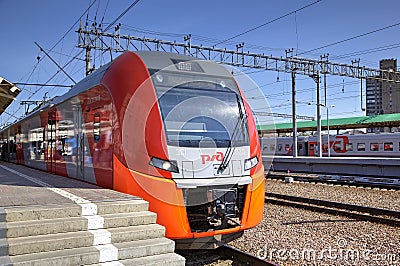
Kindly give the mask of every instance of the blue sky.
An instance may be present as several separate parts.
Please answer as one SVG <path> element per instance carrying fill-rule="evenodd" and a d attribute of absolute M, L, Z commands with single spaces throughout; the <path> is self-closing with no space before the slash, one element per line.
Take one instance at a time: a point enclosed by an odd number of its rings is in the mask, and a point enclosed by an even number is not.
<path fill-rule="evenodd" d="M 304 52 L 388 26 L 399 23 L 400 2 L 395 0 L 370 1 L 352 0 L 322 0 L 314 5 L 218 46 L 234 49 L 236 43 L 245 42 L 245 50 L 285 57 L 285 49 L 294 48 L 296 53 L 303 57 L 318 59 L 322 54 L 329 53 L 331 61 L 351 64 L 354 59 L 361 59 L 360 64 L 369 67 L 378 68 L 380 59 L 398 57 L 400 50 L 400 25 L 345 42 L 308 53 Z M 278 0 L 212 1 L 208 0 L 196 1 L 178 0 L 174 1 L 142 0 L 118 21 L 126 26 L 162 33 L 158 35 L 130 30 L 124 27 L 121 33 L 183 42 L 183 35 L 193 34 L 192 43 L 210 46 L 257 26 L 282 16 L 290 12 L 315 2 L 311 0 Z M 38 56 L 44 56 L 34 44 L 35 40 L 47 50 L 54 46 L 83 13 L 94 0 L 81 0 L 57 1 L 51 0 L 0 0 L 0 27 L 2 35 L 0 43 L 0 75 L 12 82 L 44 83 L 59 70 L 48 58 L 41 61 L 33 72 Z M 328 76 L 328 103 L 337 106 L 330 111 L 330 117 L 345 117 L 362 115 L 360 96 L 360 82 L 355 79 Z M 292 113 L 289 101 L 291 88 L 290 75 L 268 71 L 257 72 L 245 70 L 261 88 L 274 113 Z M 302 115 L 315 116 L 315 84 L 310 77 L 299 75 L 297 80 L 298 98 L 298 114 Z M 89 11 L 89 19 L 93 22 L 95 15 L 99 23 L 104 15 L 104 23 L 110 23 L 134 1 L 97 0 Z M 49 54 L 62 65 L 81 50 L 77 46 L 77 24 Z M 23 91 L 7 112 L 20 116 L 24 110 L 20 109 L 19 100 L 41 100 L 46 91 L 50 97 L 66 93 L 64 88 L 44 88 L 32 96 L 37 87 L 21 86 Z M 84 61 L 75 60 L 65 69 L 76 81 L 84 78 Z M 72 83 L 62 72 L 48 83 L 69 85 Z M 0 124 L 15 120 L 4 113 L 0 118 Z M 359 52 L 380 47 L 388 47 L 372 53 Z M 98 60 L 95 65 L 105 63 Z"/>

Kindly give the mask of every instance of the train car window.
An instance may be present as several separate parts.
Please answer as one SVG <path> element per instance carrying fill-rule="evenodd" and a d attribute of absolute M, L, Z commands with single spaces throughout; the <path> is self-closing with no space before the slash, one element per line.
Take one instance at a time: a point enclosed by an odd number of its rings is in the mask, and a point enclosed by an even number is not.
<path fill-rule="evenodd" d="M 346 143 L 346 150 L 349 151 L 353 151 L 353 144 L 351 143 Z"/>
<path fill-rule="evenodd" d="M 333 146 L 334 151 L 341 151 L 342 149 L 341 148 L 341 144 L 339 143 L 335 143 Z"/>
<path fill-rule="evenodd" d="M 282 144 L 279 144 L 278 147 L 278 151 L 282 151 Z"/>
<path fill-rule="evenodd" d="M 323 144 L 322 147 L 322 151 L 324 152 L 328 152 L 328 146 Z M 335 148 L 335 147 L 334 146 L 334 148 Z"/>
<path fill-rule="evenodd" d="M 365 151 L 365 143 L 358 143 L 357 146 L 357 151 Z"/>
<path fill-rule="evenodd" d="M 299 150 L 303 149 L 303 144 L 298 144 L 298 148 Z"/>
<path fill-rule="evenodd" d="M 289 151 L 290 147 L 290 145 L 289 144 L 285 144 L 285 151 Z"/>
<path fill-rule="evenodd" d="M 314 144 L 309 144 L 309 148 L 310 152 L 312 150 L 314 150 Z"/>
<path fill-rule="evenodd" d="M 370 150 L 373 151 L 379 151 L 379 144 L 377 143 L 371 143 L 370 146 Z"/>
<path fill-rule="evenodd" d="M 272 150 L 270 151 L 275 151 L 275 144 L 271 144 L 270 149 Z"/>
<path fill-rule="evenodd" d="M 94 142 L 99 142 L 100 140 L 100 115 L 99 113 L 95 113 L 94 115 L 93 126 L 93 130 Z"/>
<path fill-rule="evenodd" d="M 391 142 L 385 142 L 384 145 L 384 151 L 393 151 L 393 143 Z"/>

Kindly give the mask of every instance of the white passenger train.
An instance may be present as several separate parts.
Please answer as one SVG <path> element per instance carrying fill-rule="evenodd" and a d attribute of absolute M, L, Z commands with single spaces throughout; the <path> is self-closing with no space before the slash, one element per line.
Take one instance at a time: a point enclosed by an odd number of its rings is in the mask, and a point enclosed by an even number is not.
<path fill-rule="evenodd" d="M 345 135 L 330 135 L 329 140 L 330 156 L 349 156 L 388 157 L 400 157 L 400 133 L 385 133 L 383 134 L 367 134 Z M 273 154 L 278 155 L 293 155 L 293 137 L 277 137 L 275 142 L 272 138 L 262 137 L 262 153 L 265 155 L 269 155 Z M 317 136 L 298 136 L 298 156 L 316 156 L 318 153 Z M 327 135 L 322 135 L 322 152 L 323 156 L 328 156 L 328 139 Z"/>

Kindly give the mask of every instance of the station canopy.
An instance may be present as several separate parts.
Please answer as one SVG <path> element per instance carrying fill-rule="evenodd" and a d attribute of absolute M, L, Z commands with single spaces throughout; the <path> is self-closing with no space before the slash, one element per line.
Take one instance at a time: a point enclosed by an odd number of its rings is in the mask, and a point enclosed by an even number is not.
<path fill-rule="evenodd" d="M 0 75 L 0 115 L 4 112 L 9 105 L 15 100 L 17 95 L 20 93 L 21 89 L 20 89 L 13 84 L 2 77 Z"/>
<path fill-rule="evenodd" d="M 354 117 L 344 118 L 335 118 L 329 119 L 329 126 L 330 130 L 352 129 L 361 128 L 389 127 L 400 127 L 400 113 L 395 114 L 389 114 L 369 116 Z M 293 130 L 293 126 L 291 122 L 289 123 L 284 123 L 272 125 L 273 124 L 265 125 L 258 125 L 257 128 L 259 131 L 267 133 L 273 132 L 282 133 L 291 133 Z M 297 121 L 297 131 L 317 131 L 317 121 Z M 321 121 L 321 130 L 327 130 L 327 119 Z"/>

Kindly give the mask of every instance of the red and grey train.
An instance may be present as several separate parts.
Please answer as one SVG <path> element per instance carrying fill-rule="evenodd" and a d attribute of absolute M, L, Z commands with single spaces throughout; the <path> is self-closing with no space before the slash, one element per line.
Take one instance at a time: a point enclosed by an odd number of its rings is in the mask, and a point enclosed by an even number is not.
<path fill-rule="evenodd" d="M 400 157 L 400 133 L 382 133 L 380 134 L 366 134 L 344 135 L 330 135 L 328 146 L 328 139 L 327 135 L 322 135 L 322 155 L 324 156 L 328 155 L 328 147 L 330 148 L 330 155 L 340 157 L 350 156 L 357 157 Z M 262 153 L 266 155 L 270 154 L 281 155 L 293 155 L 293 141 L 292 137 L 280 137 L 273 139 L 264 137 L 261 141 L 262 145 Z M 298 136 L 298 156 L 316 156 L 318 153 L 317 148 L 318 141 L 316 136 Z"/>
<path fill-rule="evenodd" d="M 264 205 L 264 173 L 257 130 L 250 107 L 237 83 L 228 70 L 212 61 L 198 60 L 188 56 L 161 52 L 125 52 L 113 61 L 99 69 L 75 85 L 69 92 L 47 103 L 17 122 L 1 130 L 1 159 L 91 183 L 144 198 L 149 202 L 149 209 L 157 213 L 157 222 L 166 227 L 166 236 L 187 247 L 199 247 L 192 242 L 202 245 L 224 242 L 240 236 L 244 230 L 255 226 L 262 220 Z"/>

